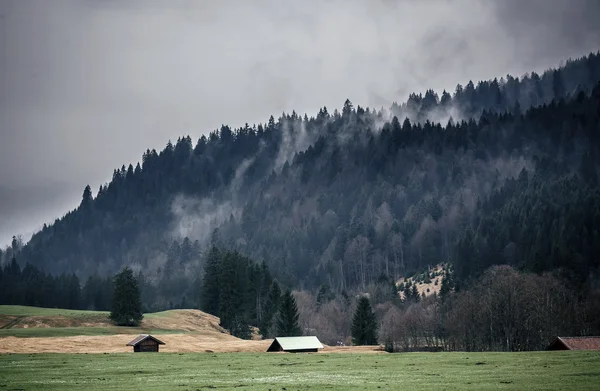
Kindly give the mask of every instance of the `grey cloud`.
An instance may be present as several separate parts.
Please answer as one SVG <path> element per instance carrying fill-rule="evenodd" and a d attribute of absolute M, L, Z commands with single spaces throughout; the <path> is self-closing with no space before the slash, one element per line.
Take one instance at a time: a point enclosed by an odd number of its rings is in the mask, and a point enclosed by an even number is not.
<path fill-rule="evenodd" d="M 271 114 L 278 116 L 282 111 L 315 114 L 319 107 L 340 108 L 347 97 L 356 105 L 381 107 L 405 99 L 410 92 L 432 88 L 453 90 L 456 83 L 544 69 L 599 48 L 600 29 L 591 15 L 598 15 L 598 2 L 589 0 L 476 1 L 446 0 L 283 1 L 107 0 L 0 0 L 0 184 L 21 194 L 31 187 L 59 189 L 49 193 L 34 191 L 28 203 L 42 209 L 25 208 L 14 192 L 0 194 L 0 243 L 8 242 L 12 233 L 27 232 L 76 206 L 84 185 L 91 184 L 93 188 L 110 179 L 113 168 L 138 160 L 145 148 L 162 148 L 168 140 L 187 133 L 195 138 L 226 123 L 233 126 L 266 121 Z"/>

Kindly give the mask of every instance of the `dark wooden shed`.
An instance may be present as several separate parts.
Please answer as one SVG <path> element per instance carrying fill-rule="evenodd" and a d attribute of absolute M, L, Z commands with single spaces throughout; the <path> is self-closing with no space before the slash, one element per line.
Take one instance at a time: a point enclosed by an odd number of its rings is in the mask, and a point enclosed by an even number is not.
<path fill-rule="evenodd" d="M 600 350 L 600 336 L 592 336 L 588 337 L 557 337 L 547 348 L 547 350 Z"/>
<path fill-rule="evenodd" d="M 278 337 L 274 339 L 274 340 L 267 350 L 267 352 L 317 352 L 318 350 L 323 348 L 323 346 L 320 342 L 316 336 L 300 336 L 296 337 Z"/>
<path fill-rule="evenodd" d="M 137 337 L 125 345 L 129 346 L 133 346 L 134 352 L 159 352 L 159 345 L 164 345 L 165 343 L 150 335 L 142 334 Z"/>

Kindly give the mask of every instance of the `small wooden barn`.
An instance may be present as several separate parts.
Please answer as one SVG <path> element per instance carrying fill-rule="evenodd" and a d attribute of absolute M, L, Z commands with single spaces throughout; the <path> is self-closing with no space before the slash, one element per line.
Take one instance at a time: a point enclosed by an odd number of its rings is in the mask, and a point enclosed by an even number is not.
<path fill-rule="evenodd" d="M 600 336 L 592 336 L 588 337 L 557 337 L 547 348 L 547 350 L 600 350 Z"/>
<path fill-rule="evenodd" d="M 276 337 L 272 343 L 267 350 L 267 352 L 317 352 L 318 350 L 323 348 L 323 346 L 316 336 L 300 336 L 296 337 Z"/>
<path fill-rule="evenodd" d="M 159 345 L 164 345 L 165 343 L 150 335 L 146 334 L 141 334 L 131 341 L 125 345 L 128 346 L 133 346 L 133 352 L 159 352 Z"/>

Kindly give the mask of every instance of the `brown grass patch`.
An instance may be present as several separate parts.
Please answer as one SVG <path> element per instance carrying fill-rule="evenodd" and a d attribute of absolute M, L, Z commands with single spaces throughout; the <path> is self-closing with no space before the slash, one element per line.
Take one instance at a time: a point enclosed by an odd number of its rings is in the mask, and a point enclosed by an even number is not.
<path fill-rule="evenodd" d="M 11 328 L 45 328 L 68 327 L 99 327 L 110 326 L 112 325 L 108 319 L 102 316 L 96 317 L 79 317 L 57 316 L 28 316 L 23 318 Z"/>
<path fill-rule="evenodd" d="M 9 337 L 0 339 L 0 353 L 117 353 L 132 352 L 132 348 L 125 345 L 133 339 L 133 335 L 113 335 L 111 336 L 86 336 L 43 338 L 23 338 Z M 204 352 L 208 350 L 215 352 L 259 352 L 266 351 L 271 341 L 267 340 L 261 341 L 249 341 L 241 340 L 226 334 L 210 336 L 187 334 L 163 334 L 156 336 L 166 344 L 160 347 L 160 352 Z"/>
<path fill-rule="evenodd" d="M 252 340 L 242 340 L 230 335 L 227 331 L 220 327 L 218 317 L 196 310 L 174 310 L 145 317 L 140 326 L 145 329 L 160 329 L 181 330 L 187 332 L 183 334 L 154 334 L 166 344 L 160 347 L 160 352 L 265 352 L 273 340 L 260 340 L 256 330 Z M 104 336 L 40 337 L 24 338 L 10 337 L 0 338 L 0 353 L 117 353 L 132 352 L 132 348 L 125 345 L 135 337 L 129 333 Z M 0 325 L 8 325 L 18 319 L 14 327 L 22 328 L 37 327 L 96 327 L 111 326 L 110 322 L 102 317 L 76 317 L 54 316 L 49 317 L 35 316 L 19 317 L 2 315 L 0 319 Z M 374 353 L 383 351 L 382 346 L 324 346 L 321 353 Z"/>
<path fill-rule="evenodd" d="M 160 315 L 152 316 L 154 315 L 145 316 L 140 326 L 146 328 L 180 330 L 191 332 L 209 332 L 226 333 L 226 330 L 219 326 L 220 318 L 198 310 L 173 310 Z"/>
<path fill-rule="evenodd" d="M 324 345 L 324 349 L 323 349 L 318 352 L 325 353 L 385 353 L 383 346 L 379 345 L 354 346 L 328 346 Z"/>
<path fill-rule="evenodd" d="M 0 315 L 0 329 L 7 327 L 10 327 L 13 322 L 18 321 L 19 317 L 18 316 L 4 315 Z"/>
<path fill-rule="evenodd" d="M 42 338 L 23 338 L 9 337 L 0 339 L 0 353 L 121 353 L 132 352 L 132 348 L 125 345 L 133 339 L 132 335 L 121 335 L 108 336 L 85 336 Z M 242 340 L 227 334 L 215 333 L 211 335 L 179 334 L 157 334 L 156 336 L 166 344 L 159 347 L 161 352 L 183 353 L 194 352 L 213 352 L 217 353 L 232 352 L 265 352 L 273 340 Z M 382 346 L 325 346 L 319 353 L 383 353 Z"/>

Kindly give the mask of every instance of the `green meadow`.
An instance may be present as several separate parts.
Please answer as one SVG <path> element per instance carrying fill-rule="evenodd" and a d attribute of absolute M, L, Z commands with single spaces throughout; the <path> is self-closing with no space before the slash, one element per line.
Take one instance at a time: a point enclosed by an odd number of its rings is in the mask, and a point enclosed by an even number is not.
<path fill-rule="evenodd" d="M 110 327 L 62 327 L 40 328 L 20 328 L 0 329 L 0 338 L 6 337 L 31 338 L 36 337 L 40 338 L 80 336 L 103 336 L 121 334 L 138 334 L 142 333 L 157 334 L 180 334 L 185 332 L 181 330 L 159 329 L 152 329 L 136 327 L 122 327 L 112 326 Z M 0 340 L 0 344 L 3 342 Z"/>
<path fill-rule="evenodd" d="M 423 390 L 596 390 L 600 389 L 600 352 L 528 352 L 524 353 L 450 353 L 340 354 L 198 353 L 182 354 L 172 353 L 72 354 L 0 354 L 0 390 L 186 390 L 229 389 L 234 390 Z"/>
<path fill-rule="evenodd" d="M 79 318 L 80 317 L 97 317 L 104 319 L 108 317 L 111 312 L 108 311 L 75 310 L 56 308 L 46 308 L 29 306 L 9 305 L 0 305 L 0 315 L 17 316 L 27 317 L 32 316 L 39 316 L 46 317 L 59 316 Z M 145 313 L 144 316 L 146 318 L 170 316 L 168 315 L 173 311 L 161 311 L 163 312 L 149 313 Z"/>
<path fill-rule="evenodd" d="M 0 314 L 14 316 L 59 316 L 72 317 L 91 316 L 100 316 L 107 317 L 110 313 L 106 311 L 73 310 L 56 308 L 47 308 L 27 306 L 11 305 L 0 305 Z"/>
<path fill-rule="evenodd" d="M 32 337 L 56 337 L 79 336 L 92 336 L 122 334 L 154 333 L 158 334 L 173 333 L 180 333 L 184 331 L 159 328 L 127 327 L 118 327 L 111 324 L 108 318 L 110 312 L 104 311 L 70 310 L 66 309 L 8 305 L 0 305 L 0 322 L 4 316 L 11 319 L 0 323 L 0 338 L 9 336 L 25 338 Z M 61 318 L 67 318 L 73 321 L 73 326 L 39 327 L 31 327 L 25 328 L 19 327 L 19 324 L 35 318 L 43 320 L 47 325 L 53 325 Z M 165 311 L 161 312 L 144 314 L 145 319 L 166 318 L 172 315 L 174 311 Z M 91 322 L 100 323 L 99 325 L 82 327 L 82 322 Z"/>

